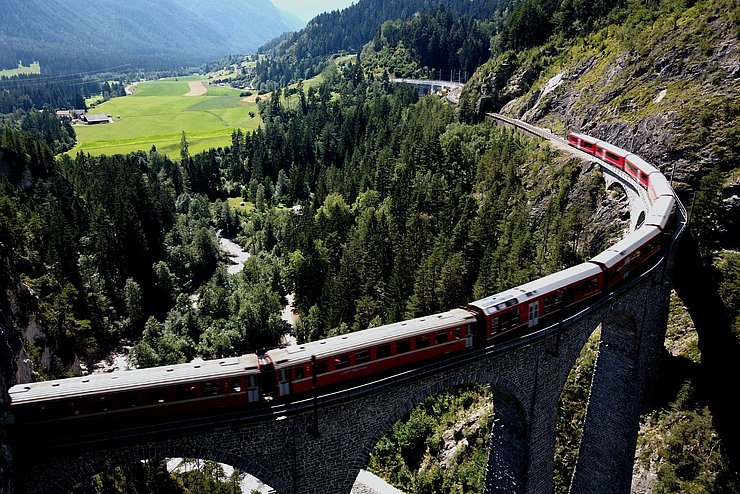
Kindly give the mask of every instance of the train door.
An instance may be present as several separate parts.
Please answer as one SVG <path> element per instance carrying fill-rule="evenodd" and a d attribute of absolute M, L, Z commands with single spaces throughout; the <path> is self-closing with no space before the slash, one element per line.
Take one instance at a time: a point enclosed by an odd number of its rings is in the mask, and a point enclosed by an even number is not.
<path fill-rule="evenodd" d="M 535 301 L 529 304 L 529 319 L 528 326 L 531 327 L 538 324 L 539 316 L 539 301 Z"/>
<path fill-rule="evenodd" d="M 278 378 L 279 384 L 278 383 L 280 397 L 290 395 L 290 369 L 284 368 L 279 370 L 278 374 Z"/>
<path fill-rule="evenodd" d="M 466 329 L 465 340 L 465 347 L 468 348 L 472 347 L 473 343 L 474 333 L 473 325 L 467 325 Z"/>
<path fill-rule="evenodd" d="M 630 257 L 628 256 L 624 258 L 623 269 L 623 278 L 627 279 L 629 274 L 630 268 Z"/>
<path fill-rule="evenodd" d="M 259 401 L 259 396 L 258 375 L 247 375 L 247 396 L 248 402 L 255 402 Z"/>

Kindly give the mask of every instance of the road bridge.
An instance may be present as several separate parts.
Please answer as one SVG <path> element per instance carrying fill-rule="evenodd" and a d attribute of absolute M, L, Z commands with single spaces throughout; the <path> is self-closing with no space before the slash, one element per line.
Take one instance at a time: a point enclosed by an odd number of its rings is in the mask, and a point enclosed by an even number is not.
<path fill-rule="evenodd" d="M 577 462 L 570 493 L 629 493 L 642 399 L 657 369 L 665 333 L 672 265 L 679 228 L 672 244 L 649 270 L 584 310 L 556 324 L 520 338 L 338 392 L 276 406 L 149 427 L 78 437 L 71 441 L 20 441 L 15 445 L 20 481 L 25 492 L 68 492 L 72 486 L 98 472 L 147 459 L 193 457 L 226 463 L 257 477 L 281 494 L 349 492 L 359 471 L 368 464 L 370 452 L 381 437 L 425 398 L 458 386 L 484 383 L 492 388 L 495 418 L 492 430 L 485 484 L 487 493 L 552 493 L 558 403 L 567 378 L 588 338 L 600 326 L 601 337 Z M 546 131 L 493 115 L 498 121 L 562 145 L 562 141 Z M 611 177 L 640 200 L 641 190 L 627 177 L 614 172 Z M 567 152 L 581 153 L 566 146 Z"/>
<path fill-rule="evenodd" d="M 460 82 L 437 80 L 418 79 L 408 78 L 390 78 L 391 82 L 408 84 L 415 86 L 419 90 L 420 94 L 427 94 L 434 93 L 445 90 L 450 91 L 461 90 L 465 83 L 464 82 Z"/>

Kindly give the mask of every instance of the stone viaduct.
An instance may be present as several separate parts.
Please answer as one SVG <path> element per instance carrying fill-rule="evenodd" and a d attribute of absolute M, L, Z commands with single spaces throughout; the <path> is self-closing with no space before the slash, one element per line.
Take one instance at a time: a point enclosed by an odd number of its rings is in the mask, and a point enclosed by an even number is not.
<path fill-rule="evenodd" d="M 483 383 L 491 386 L 495 411 L 485 483 L 487 493 L 552 493 L 553 485 L 555 433 L 558 404 L 566 379 L 589 336 L 600 326 L 601 336 L 576 468 L 571 483 L 571 493 L 629 493 L 642 399 L 656 372 L 666 325 L 674 248 L 670 250 L 654 268 L 577 315 L 524 338 L 460 356 L 451 361 L 407 372 L 350 390 L 319 397 L 316 402 L 294 403 L 259 416 L 245 416 L 126 437 L 112 437 L 80 445 L 56 448 L 38 444 L 16 444 L 16 460 L 19 473 L 19 487 L 29 493 L 68 492 L 72 486 L 95 473 L 142 460 L 172 457 L 192 457 L 222 462 L 253 475 L 274 488 L 278 494 L 348 493 L 376 443 L 391 427 L 427 397 L 460 385 Z"/>

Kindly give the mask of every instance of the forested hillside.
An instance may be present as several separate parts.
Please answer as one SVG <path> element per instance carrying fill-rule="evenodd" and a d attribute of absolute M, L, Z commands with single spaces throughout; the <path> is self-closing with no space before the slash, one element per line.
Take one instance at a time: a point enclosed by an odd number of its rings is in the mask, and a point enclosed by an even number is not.
<path fill-rule="evenodd" d="M 266 126 L 251 134 L 234 133 L 230 147 L 189 157 L 185 137 L 179 162 L 155 152 L 94 158 L 81 154 L 54 160 L 47 146 L 7 126 L 2 139 L 4 218 L 4 293 L 8 295 L 6 329 L 15 352 L 4 371 L 5 383 L 77 374 L 126 340 L 135 343 L 131 359 L 138 367 L 241 354 L 276 345 L 283 328 L 279 315 L 287 292 L 293 292 L 302 318 L 296 333 L 302 341 L 359 329 L 452 307 L 544 272 L 554 271 L 595 252 L 620 233 L 618 227 L 608 233 L 587 227 L 586 220 L 602 203 L 603 183 L 599 172 L 585 173 L 579 164 L 487 123 L 466 126 L 457 122 L 453 109 L 434 97 L 419 100 L 415 89 L 365 77 L 356 65 L 346 65 L 328 83 L 286 100 L 278 91 L 261 108 Z M 255 254 L 237 277 L 225 273 L 213 229 L 233 234 Z M 255 206 L 251 213 L 236 213 L 223 199 L 238 194 Z M 283 207 L 301 203 L 301 215 Z"/>
<path fill-rule="evenodd" d="M 86 0 L 0 0 L 0 39 L 0 68 L 15 68 L 20 60 L 24 62 L 40 61 L 44 74 L 92 70 L 131 64 L 132 68 L 163 69 L 185 65 L 193 66 L 234 53 L 249 53 L 273 37 L 299 27 L 282 15 L 269 0 L 221 0 L 206 2 L 191 0 L 164 0 L 155 2 L 120 0 L 92 3 Z"/>
<path fill-rule="evenodd" d="M 283 86 L 301 79 L 307 79 L 321 72 L 325 65 L 327 56 L 341 51 L 358 52 L 375 36 L 383 22 L 391 20 L 405 21 L 420 12 L 432 12 L 441 6 L 451 15 L 455 17 L 467 16 L 476 19 L 487 19 L 498 10 L 503 10 L 511 1 L 507 0 L 486 1 L 482 0 L 452 0 L 444 2 L 437 0 L 362 0 L 344 10 L 321 14 L 312 20 L 305 28 L 291 35 L 278 44 L 271 43 L 259 50 L 270 54 L 269 58 L 257 66 L 257 76 L 260 83 L 276 82 Z"/>
<path fill-rule="evenodd" d="M 482 20 L 466 15 L 459 18 L 443 8 L 439 8 L 433 12 L 423 12 L 406 21 L 392 20 L 384 22 L 371 41 L 364 46 L 360 56 L 363 67 L 366 71 L 377 73 L 387 72 L 398 77 L 429 77 L 450 79 L 453 74 L 459 79 L 463 72 L 472 75 L 473 71 L 490 58 L 490 40 L 504 22 L 501 17 L 489 20 Z"/>

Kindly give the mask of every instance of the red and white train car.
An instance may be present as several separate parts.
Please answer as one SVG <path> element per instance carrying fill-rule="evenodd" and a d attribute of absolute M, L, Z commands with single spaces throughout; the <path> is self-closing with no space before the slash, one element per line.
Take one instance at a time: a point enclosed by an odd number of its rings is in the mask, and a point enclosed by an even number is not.
<path fill-rule="evenodd" d="M 600 294 L 603 286 L 602 270 L 594 264 L 584 263 L 525 284 L 513 289 L 470 303 L 466 308 L 477 313 L 485 325 L 485 339 L 489 340 L 508 332 L 520 329 L 532 327 L 541 323 L 550 322 L 562 312 Z"/>
<path fill-rule="evenodd" d="M 306 344 L 267 351 L 265 357 L 271 362 L 276 375 L 278 395 L 282 397 L 311 391 L 315 382 L 316 388 L 327 388 L 373 375 L 381 374 L 385 371 L 432 360 L 451 353 L 456 353 L 472 347 L 476 317 L 466 310 L 455 309 L 450 311 L 364 330 L 346 335 L 337 336 Z"/>
<path fill-rule="evenodd" d="M 246 405 L 260 400 L 260 374 L 256 355 L 244 355 L 240 357 L 212 360 L 197 359 L 189 363 L 160 367 L 130 370 L 49 381 L 44 381 L 13 386 L 9 391 L 16 421 L 40 424 L 47 422 L 72 422 L 83 417 L 88 424 L 111 420 L 130 423 L 153 419 L 175 413 L 182 415 L 221 408 Z"/>

